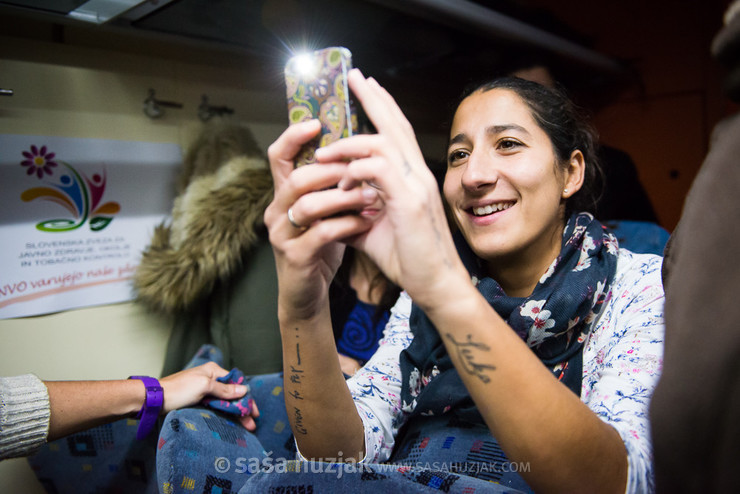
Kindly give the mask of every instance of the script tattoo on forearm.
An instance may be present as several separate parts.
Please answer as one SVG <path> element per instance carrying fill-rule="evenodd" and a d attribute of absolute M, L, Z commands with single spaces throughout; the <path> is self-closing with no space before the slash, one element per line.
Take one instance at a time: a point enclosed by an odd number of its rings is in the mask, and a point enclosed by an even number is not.
<path fill-rule="evenodd" d="M 490 377 L 484 373 L 487 370 L 493 371 L 497 368 L 493 365 L 485 364 L 475 362 L 476 358 L 475 353 L 480 353 L 480 351 L 489 351 L 490 347 L 486 344 L 473 342 L 471 334 L 467 334 L 467 342 L 458 342 L 451 333 L 445 333 L 451 344 L 451 352 L 456 354 L 463 368 L 466 372 L 479 378 L 482 382 L 486 383 L 490 382 Z"/>
<path fill-rule="evenodd" d="M 295 328 L 296 348 L 296 364 L 290 366 L 290 371 L 288 374 L 288 380 L 285 384 L 291 383 L 292 385 L 289 392 L 286 385 L 286 393 L 295 400 L 304 400 L 300 390 L 301 380 L 304 370 L 300 367 L 301 363 L 299 337 L 299 331 L 297 327 Z M 299 407 L 293 406 L 294 419 L 293 424 L 295 432 L 304 435 L 309 434 L 303 423 L 303 414 Z"/>
<path fill-rule="evenodd" d="M 305 436 L 308 432 L 303 425 L 303 419 L 301 410 L 297 407 L 293 407 L 294 411 L 294 426 L 295 432 L 299 433 Z"/>

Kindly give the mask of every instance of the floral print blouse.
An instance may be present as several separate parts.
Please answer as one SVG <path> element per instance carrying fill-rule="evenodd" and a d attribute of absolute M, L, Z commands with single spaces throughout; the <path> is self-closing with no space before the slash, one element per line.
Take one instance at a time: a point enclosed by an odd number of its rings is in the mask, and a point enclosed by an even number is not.
<path fill-rule="evenodd" d="M 585 343 L 581 400 L 604 421 L 614 427 L 623 439 L 628 455 L 629 470 L 627 492 L 649 492 L 653 490 L 652 452 L 648 415 L 648 404 L 662 369 L 664 330 L 663 310 L 664 295 L 661 277 L 662 257 L 651 254 L 636 254 L 620 248 L 615 277 L 603 311 L 594 323 L 594 329 Z M 402 409 L 400 354 L 411 342 L 412 335 L 408 326 L 412 300 L 403 292 L 393 310 L 378 351 L 363 368 L 347 381 L 365 428 L 366 462 L 378 463 L 388 460 L 393 447 L 395 436 L 407 416 Z"/>

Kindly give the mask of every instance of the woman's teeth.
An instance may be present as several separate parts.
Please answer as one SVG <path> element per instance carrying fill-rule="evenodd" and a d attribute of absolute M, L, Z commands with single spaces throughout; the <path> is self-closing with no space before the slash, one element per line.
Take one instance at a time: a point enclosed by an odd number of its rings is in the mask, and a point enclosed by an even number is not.
<path fill-rule="evenodd" d="M 477 216 L 482 216 L 487 215 L 510 208 L 514 203 L 497 203 L 495 204 L 489 205 L 481 207 L 473 208 L 473 213 Z"/>

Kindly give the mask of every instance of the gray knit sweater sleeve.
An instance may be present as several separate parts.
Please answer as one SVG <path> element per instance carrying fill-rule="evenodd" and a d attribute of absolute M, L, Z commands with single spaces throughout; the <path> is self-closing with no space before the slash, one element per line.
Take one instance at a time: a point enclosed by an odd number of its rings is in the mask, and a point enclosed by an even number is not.
<path fill-rule="evenodd" d="M 0 378 L 0 460 L 14 457 L 27 456 L 35 452 L 46 440 L 49 428 L 50 408 L 48 390 L 42 381 L 32 373 L 14 377 Z"/>

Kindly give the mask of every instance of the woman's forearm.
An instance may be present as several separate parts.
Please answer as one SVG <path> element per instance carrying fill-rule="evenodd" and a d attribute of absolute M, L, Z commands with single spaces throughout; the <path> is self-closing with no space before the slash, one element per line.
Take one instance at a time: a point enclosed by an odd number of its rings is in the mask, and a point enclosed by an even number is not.
<path fill-rule="evenodd" d="M 527 346 L 495 312 L 481 296 L 461 297 L 453 304 L 441 305 L 426 312 L 438 329 L 456 368 L 487 424 L 511 461 L 529 462 L 529 468 L 521 475 L 538 492 L 624 492 L 627 478 L 627 456 L 624 444 L 616 430 L 601 420 L 572 392 L 556 380 Z"/>
<path fill-rule="evenodd" d="M 133 416 L 141 410 L 146 398 L 144 383 L 138 379 L 95 381 L 44 381 L 49 394 L 50 418 L 48 439 L 53 440 L 72 433 L 129 416 Z M 228 400 L 233 400 L 244 396 L 247 390 L 245 386 L 219 382 L 218 378 L 227 375 L 228 371 L 213 362 L 208 363 L 181 371 L 159 379 L 163 392 L 163 401 L 160 413 L 165 413 L 174 409 L 199 403 L 206 395 Z M 255 427 L 250 417 L 242 417 L 243 424 L 251 430 Z"/>
<path fill-rule="evenodd" d="M 308 459 L 339 461 L 350 459 L 361 460 L 364 455 L 364 435 L 363 426 L 345 382 L 339 363 L 332 331 L 324 328 L 331 328 L 331 321 L 328 309 L 309 320 L 300 320 L 282 317 L 280 323 L 282 333 L 285 399 L 288 417 L 301 454 Z"/>
<path fill-rule="evenodd" d="M 145 400 L 145 388 L 141 380 L 116 380 L 112 381 L 44 381 L 48 390 L 50 403 L 49 441 L 92 427 L 137 413 L 141 408 Z"/>

